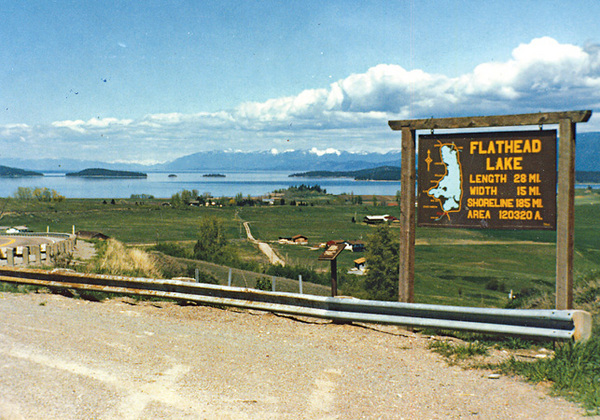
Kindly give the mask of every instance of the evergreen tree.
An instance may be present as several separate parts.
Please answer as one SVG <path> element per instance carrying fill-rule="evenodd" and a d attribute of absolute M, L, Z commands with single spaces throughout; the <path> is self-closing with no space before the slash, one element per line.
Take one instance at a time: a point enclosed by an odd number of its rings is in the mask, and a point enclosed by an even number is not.
<path fill-rule="evenodd" d="M 365 278 L 365 287 L 370 298 L 377 300 L 397 301 L 398 297 L 399 261 L 399 242 L 393 235 L 391 228 L 386 225 L 380 225 L 367 239 L 366 246 L 367 250 L 365 255 L 368 269 Z"/>

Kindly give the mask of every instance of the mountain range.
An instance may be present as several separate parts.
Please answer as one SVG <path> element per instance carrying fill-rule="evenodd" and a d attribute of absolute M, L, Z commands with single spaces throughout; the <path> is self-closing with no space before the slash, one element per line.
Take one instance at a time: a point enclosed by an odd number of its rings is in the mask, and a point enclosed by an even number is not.
<path fill-rule="evenodd" d="M 312 171 L 349 171 L 373 168 L 381 166 L 400 166 L 400 151 L 391 151 L 386 153 L 366 152 L 355 153 L 344 151 L 337 151 L 333 153 L 319 153 L 312 151 L 301 150 L 276 153 L 268 151 L 243 152 L 221 151 L 212 151 L 200 152 L 184 156 L 167 163 L 152 165 L 146 165 L 127 163 L 110 163 L 88 160 L 62 159 L 41 159 L 3 158 L 1 164 L 8 166 L 41 172 L 67 172 L 80 171 L 87 168 L 102 168 L 114 170 L 122 170 L 148 172 L 220 171 L 277 170 L 288 170 L 293 172 Z M 576 154 L 576 171 L 600 171 L 600 132 L 577 133 Z"/>

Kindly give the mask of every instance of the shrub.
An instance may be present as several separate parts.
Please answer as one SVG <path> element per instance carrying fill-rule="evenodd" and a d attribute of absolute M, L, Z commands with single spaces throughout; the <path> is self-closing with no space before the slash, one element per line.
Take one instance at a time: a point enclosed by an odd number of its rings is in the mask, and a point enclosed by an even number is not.
<path fill-rule="evenodd" d="M 165 242 L 161 242 L 150 248 L 150 250 L 164 253 L 164 254 L 180 258 L 191 258 L 191 253 L 187 251 L 184 247 L 175 243 Z"/>
<path fill-rule="evenodd" d="M 485 288 L 488 290 L 503 292 L 507 291 L 506 290 L 506 286 L 504 282 L 497 279 L 491 279 L 486 283 Z"/>
<path fill-rule="evenodd" d="M 226 264 L 236 259 L 235 253 L 228 245 L 225 235 L 223 222 L 219 219 L 215 217 L 203 217 L 199 223 L 199 238 L 194 247 L 193 251 L 193 255 L 195 259 L 213 262 L 220 264 Z"/>
<path fill-rule="evenodd" d="M 65 200 L 65 197 L 59 194 L 57 191 L 46 188 L 42 188 L 18 187 L 17 191 L 13 195 L 15 199 L 20 200 L 35 200 L 43 202 L 61 202 Z"/>
<path fill-rule="evenodd" d="M 127 248 L 120 242 L 110 238 L 106 243 L 102 254 L 96 262 L 94 271 L 107 274 L 120 275 L 141 276 L 155 278 L 161 277 L 161 273 L 156 266 L 154 259 L 146 252 L 135 248 Z"/>
<path fill-rule="evenodd" d="M 259 290 L 270 291 L 272 290 L 272 283 L 271 279 L 264 277 L 259 277 L 256 281 L 255 288 Z"/>

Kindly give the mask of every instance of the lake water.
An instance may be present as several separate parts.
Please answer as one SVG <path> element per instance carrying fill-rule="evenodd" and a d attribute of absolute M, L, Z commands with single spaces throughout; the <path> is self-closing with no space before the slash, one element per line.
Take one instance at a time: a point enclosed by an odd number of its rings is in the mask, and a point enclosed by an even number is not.
<path fill-rule="evenodd" d="M 217 172 L 227 175 L 223 178 L 203 177 L 203 173 L 188 172 L 184 173 L 176 173 L 177 177 L 168 177 L 169 173 L 148 173 L 147 179 L 90 179 L 75 177 L 66 177 L 62 174 L 47 174 L 43 177 L 0 178 L 0 197 L 9 197 L 20 187 L 44 187 L 55 190 L 68 198 L 128 198 L 133 194 L 148 194 L 160 198 L 169 198 L 174 194 L 184 189 L 190 190 L 195 189 L 201 194 L 209 192 L 214 197 L 232 197 L 239 193 L 254 196 L 265 195 L 275 190 L 301 184 L 312 185 L 318 184 L 332 194 L 351 193 L 365 195 L 373 194 L 380 195 L 395 195 L 400 188 L 400 181 L 357 181 L 347 178 L 338 179 L 326 178 L 289 178 L 289 171 L 257 171 L 255 172 Z"/>
<path fill-rule="evenodd" d="M 237 194 L 256 196 L 265 195 L 272 191 L 302 184 L 311 185 L 319 185 L 331 194 L 352 193 L 359 195 L 385 195 L 394 196 L 400 188 L 400 181 L 358 181 L 348 178 L 289 178 L 289 171 L 257 171 L 253 172 L 217 172 L 227 175 L 223 178 L 203 177 L 203 173 L 196 172 L 176 173 L 177 177 L 170 178 L 168 173 L 148 173 L 147 179 L 90 179 L 74 177 L 66 177 L 62 174 L 47 174 L 43 177 L 0 178 L 0 197 L 12 196 L 18 187 L 44 187 L 55 190 L 68 198 L 128 198 L 133 194 L 148 194 L 160 198 L 169 198 L 174 194 L 184 189 L 190 190 L 195 189 L 201 194 L 208 193 L 215 197 L 233 197 Z M 592 185 L 595 190 L 600 185 Z M 584 188 L 588 185 L 577 185 Z"/>

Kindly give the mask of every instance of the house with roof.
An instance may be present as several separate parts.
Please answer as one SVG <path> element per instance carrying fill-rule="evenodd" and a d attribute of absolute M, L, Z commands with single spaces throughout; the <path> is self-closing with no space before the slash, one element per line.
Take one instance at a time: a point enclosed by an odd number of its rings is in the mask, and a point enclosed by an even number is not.
<path fill-rule="evenodd" d="M 364 252 L 365 250 L 365 245 L 363 241 L 357 240 L 353 240 L 349 241 L 343 241 L 346 245 L 345 249 L 354 252 Z"/>
<path fill-rule="evenodd" d="M 378 224 L 389 223 L 394 222 L 399 220 L 394 216 L 388 215 L 390 214 L 386 214 L 384 215 L 368 215 L 363 218 L 364 223 L 373 225 Z"/>
<path fill-rule="evenodd" d="M 100 232 L 79 230 L 76 233 L 77 238 L 84 239 L 94 239 L 105 240 L 110 239 L 110 237 Z"/>
<path fill-rule="evenodd" d="M 292 237 L 292 242 L 296 244 L 306 244 L 308 243 L 308 239 L 306 236 L 302 235 L 296 235 Z"/>
<path fill-rule="evenodd" d="M 367 270 L 366 265 L 366 258 L 362 257 L 361 258 L 354 260 L 354 262 L 355 266 L 347 272 L 349 273 L 347 274 L 361 275 L 365 275 Z"/>

